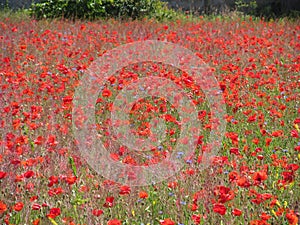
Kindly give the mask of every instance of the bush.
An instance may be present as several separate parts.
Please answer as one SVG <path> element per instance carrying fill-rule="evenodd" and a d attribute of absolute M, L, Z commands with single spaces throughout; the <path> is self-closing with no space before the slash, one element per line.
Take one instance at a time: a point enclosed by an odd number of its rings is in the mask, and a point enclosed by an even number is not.
<path fill-rule="evenodd" d="M 108 17 L 124 19 L 128 18 L 139 19 L 145 17 L 150 17 L 158 19 L 169 18 L 173 17 L 176 13 L 174 11 L 167 8 L 165 3 L 164 3 L 159 0 L 43 0 L 42 2 L 38 3 L 32 5 L 30 9 L 30 14 L 37 19 L 50 18 L 62 18 L 75 20 L 76 19 L 85 19 L 92 20 L 100 18 L 108 18 Z"/>
<path fill-rule="evenodd" d="M 248 1 L 242 0 L 236 0 L 235 3 L 235 5 L 237 10 L 246 14 L 255 15 L 256 13 L 257 8 L 257 4 L 255 0 Z"/>

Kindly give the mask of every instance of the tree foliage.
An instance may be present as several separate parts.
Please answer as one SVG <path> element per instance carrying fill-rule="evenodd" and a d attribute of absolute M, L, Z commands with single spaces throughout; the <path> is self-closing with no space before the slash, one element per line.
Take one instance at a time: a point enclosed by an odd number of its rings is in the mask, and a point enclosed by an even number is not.
<path fill-rule="evenodd" d="M 100 18 L 119 18 L 124 19 L 128 18 L 139 19 L 145 17 L 153 17 L 159 19 L 172 17 L 175 14 L 173 10 L 171 10 L 166 7 L 166 3 L 164 3 L 159 0 L 44 0 L 39 3 L 33 4 L 30 9 L 31 15 L 37 19 L 49 18 L 53 18 L 78 19 L 87 19 L 92 20 Z"/>

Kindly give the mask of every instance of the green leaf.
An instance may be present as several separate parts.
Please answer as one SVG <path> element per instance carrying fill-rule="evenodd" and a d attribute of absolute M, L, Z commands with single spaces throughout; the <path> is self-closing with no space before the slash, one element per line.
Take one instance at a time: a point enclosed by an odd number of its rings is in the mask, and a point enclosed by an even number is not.
<path fill-rule="evenodd" d="M 77 177 L 77 170 L 73 157 L 69 157 L 69 162 L 70 164 L 74 175 Z"/>

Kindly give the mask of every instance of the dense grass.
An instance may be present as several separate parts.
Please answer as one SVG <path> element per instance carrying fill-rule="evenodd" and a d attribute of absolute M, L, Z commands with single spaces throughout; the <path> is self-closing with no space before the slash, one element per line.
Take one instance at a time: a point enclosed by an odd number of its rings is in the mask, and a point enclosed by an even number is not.
<path fill-rule="evenodd" d="M 153 20 L 131 21 L 110 20 L 90 22 L 75 22 L 42 20 L 38 22 L 27 17 L 2 14 L 0 25 L 1 56 L 0 81 L 0 113 L 0 222 L 8 224 L 180 224 L 298 224 L 300 187 L 299 178 L 300 142 L 299 138 L 300 128 L 300 78 L 299 74 L 300 66 L 300 30 L 299 21 L 280 20 L 267 22 L 249 17 L 240 18 L 234 14 L 223 17 L 205 17 L 159 22 Z M 133 65 L 114 75 L 115 81 L 107 81 L 105 86 L 109 91 L 99 93 L 100 102 L 97 106 L 96 116 L 103 142 L 111 140 L 108 130 L 110 124 L 107 120 L 110 107 L 121 83 L 131 84 L 135 79 L 148 76 L 145 71 L 174 80 L 198 103 L 196 108 L 200 111 L 199 118 L 203 130 L 194 156 L 188 160 L 181 172 L 161 183 L 143 187 L 128 187 L 108 180 L 95 172 L 81 156 L 73 136 L 71 120 L 72 106 L 72 97 L 80 79 L 91 63 L 104 53 L 120 45 L 140 40 L 162 40 L 178 44 L 193 51 L 212 68 L 223 92 L 227 110 L 227 126 L 221 149 L 209 168 L 201 170 L 201 154 L 206 149 L 212 121 L 207 101 L 201 90 L 195 92 L 183 72 L 169 66 L 149 62 L 144 64 Z M 121 150 L 120 145 L 113 143 L 108 148 L 114 158 L 127 164 L 143 164 L 150 158 L 152 163 L 164 160 L 167 150 L 171 151 L 180 131 L 178 124 L 167 120 L 166 129 L 175 131 L 167 133 L 163 150 L 156 149 L 143 155 Z M 137 131 L 145 131 L 145 123 L 152 118 L 168 113 L 178 119 L 177 109 L 163 99 L 149 98 L 137 103 L 141 106 L 131 110 L 130 122 Z M 163 107 L 166 111 L 155 111 L 156 107 Z"/>

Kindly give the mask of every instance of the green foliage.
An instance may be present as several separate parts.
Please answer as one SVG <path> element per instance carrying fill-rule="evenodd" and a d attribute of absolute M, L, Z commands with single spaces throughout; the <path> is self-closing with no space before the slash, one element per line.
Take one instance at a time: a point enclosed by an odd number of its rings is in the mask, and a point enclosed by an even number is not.
<path fill-rule="evenodd" d="M 105 15 L 105 10 L 103 7 L 101 0 L 63 0 L 47 0 L 40 3 L 33 4 L 30 9 L 31 15 L 37 19 L 48 18 L 56 18 L 60 17 L 73 19 L 78 18 L 87 19 L 85 18 L 93 19 L 97 17 Z"/>
<path fill-rule="evenodd" d="M 76 19 L 87 19 L 92 20 L 100 18 L 116 18 L 125 19 L 129 18 L 138 19 L 145 17 L 149 17 L 158 19 L 171 18 L 175 15 L 174 11 L 167 8 L 165 3 L 164 3 L 159 0 L 44 0 L 40 3 L 37 3 L 32 5 L 30 9 L 31 16 L 35 17 L 36 19 L 51 18 L 62 18 L 75 20 Z"/>
<path fill-rule="evenodd" d="M 237 10 L 242 12 L 246 14 L 256 15 L 254 14 L 256 14 L 257 6 L 256 0 L 236 0 L 235 3 L 235 5 Z"/>

